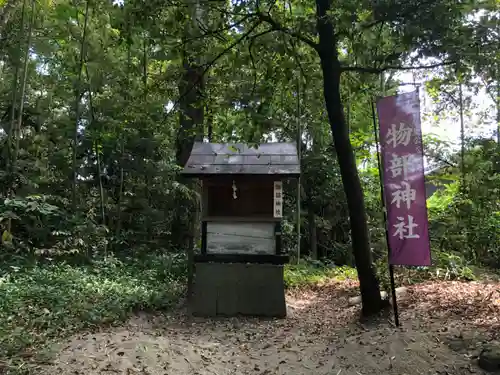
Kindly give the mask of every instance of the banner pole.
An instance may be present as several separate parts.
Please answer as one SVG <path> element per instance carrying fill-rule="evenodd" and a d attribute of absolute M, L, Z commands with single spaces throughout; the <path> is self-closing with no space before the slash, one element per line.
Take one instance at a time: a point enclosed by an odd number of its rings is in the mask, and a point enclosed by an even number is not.
<path fill-rule="evenodd" d="M 297 120 L 297 151 L 299 166 L 301 166 L 302 149 L 301 151 L 302 142 L 301 115 L 301 105 L 300 88 L 301 90 L 300 81 L 300 75 L 297 81 L 297 114 L 296 112 Z M 301 178 L 300 173 L 297 179 L 297 264 L 300 264 L 301 252 Z"/>
<path fill-rule="evenodd" d="M 383 177 L 383 170 L 379 146 L 379 141 L 376 115 L 374 102 L 373 99 L 371 103 L 373 126 L 376 146 L 377 160 L 379 171 L 379 178 L 381 197 L 381 201 L 382 205 L 386 240 L 388 251 L 388 265 L 390 281 L 390 285 L 392 298 L 392 303 L 394 316 L 394 320 L 396 327 L 400 327 L 399 315 L 397 301 L 395 282 L 394 271 L 394 266 L 391 264 L 390 259 L 391 251 L 389 237 L 388 224 L 384 190 Z"/>

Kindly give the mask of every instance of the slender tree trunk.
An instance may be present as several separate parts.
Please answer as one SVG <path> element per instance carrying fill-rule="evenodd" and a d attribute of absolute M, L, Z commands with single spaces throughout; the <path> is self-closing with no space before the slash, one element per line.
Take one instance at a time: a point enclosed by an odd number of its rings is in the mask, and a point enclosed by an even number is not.
<path fill-rule="evenodd" d="M 462 87 L 462 83 L 460 80 L 459 87 L 459 107 L 460 129 L 461 153 L 460 172 L 461 170 L 461 191 L 464 192 L 465 190 L 465 133 L 464 116 L 463 93 Z"/>
<path fill-rule="evenodd" d="M 20 68 L 21 64 L 21 41 L 24 31 L 25 11 L 27 0 L 24 0 L 21 12 L 21 19 L 19 32 L 18 36 L 19 54 L 15 68 L 14 73 L 14 78 L 12 92 L 12 101 L 10 109 L 9 127 L 7 133 L 7 148 L 9 164 L 8 166 L 11 173 L 13 173 L 13 141 L 15 136 L 16 130 L 15 122 L 16 118 L 17 100 L 19 77 Z"/>
<path fill-rule="evenodd" d="M 100 152 L 99 148 L 100 144 L 97 140 L 95 144 L 96 150 L 96 156 L 97 170 L 99 185 L 100 206 L 101 212 L 101 223 L 102 225 L 106 225 L 105 201 L 104 192 L 102 181 L 102 170 L 100 156 Z"/>
<path fill-rule="evenodd" d="M 341 69 L 337 49 L 337 42 L 332 22 L 328 13 L 331 8 L 331 0 L 316 0 L 317 14 L 317 29 L 319 37 L 319 54 L 323 76 L 325 102 L 344 187 L 349 211 L 352 246 L 358 273 L 364 315 L 371 315 L 377 313 L 384 307 L 380 294 L 379 284 L 372 261 L 363 192 L 343 110 L 340 92 L 340 83 Z"/>
<path fill-rule="evenodd" d="M 9 164 L 10 174 L 10 179 L 8 195 L 14 196 L 15 192 L 17 176 L 17 162 L 23 115 L 28 66 L 33 24 L 34 20 L 35 1 L 32 0 L 31 15 L 28 30 L 28 34 L 24 58 L 23 71 L 23 75 L 21 83 L 21 91 L 19 109 L 17 114 L 18 118 L 17 125 L 15 121 L 17 88 L 20 62 L 20 58 L 15 70 L 15 74 L 12 97 L 12 104 L 10 116 L 10 125 L 8 133 L 7 145 L 9 154 L 10 166 Z M 21 24 L 19 36 L 19 45 L 21 45 L 21 36 L 24 30 L 24 23 L 25 11 L 27 0 L 23 2 L 21 21 Z M 7 232 L 12 233 L 12 220 L 10 217 L 7 222 Z M 14 147 L 12 150 L 12 141 L 14 137 Z"/>
<path fill-rule="evenodd" d="M 98 139 L 94 143 L 96 159 L 96 172 L 98 180 L 99 192 L 100 204 L 100 208 L 101 224 L 106 225 L 105 200 L 104 195 L 104 191 L 102 181 L 102 169 L 100 157 L 100 153 L 99 149 L 100 143 Z M 87 80 L 89 86 L 88 90 L 89 96 L 89 103 L 90 111 L 91 123 L 94 127 L 98 126 L 95 120 L 95 115 L 93 102 L 92 89 L 90 77 L 87 67 L 85 69 Z"/>
<path fill-rule="evenodd" d="M 150 184 L 151 184 L 152 177 L 151 177 L 149 165 L 147 165 L 145 171 L 145 192 L 148 209 L 150 212 L 146 217 L 146 222 L 147 240 L 150 241 L 153 239 L 153 224 L 151 212 L 152 211 L 151 188 Z M 143 39 L 143 72 L 142 76 L 144 92 L 144 103 L 148 103 L 148 44 L 148 35 L 146 32 Z"/>
<path fill-rule="evenodd" d="M 119 190 L 117 206 L 117 215 L 116 234 L 118 237 L 121 233 L 122 223 L 122 213 L 121 215 L 123 197 L 124 183 L 124 170 L 123 166 L 124 160 L 124 143 L 123 138 L 120 142 L 121 151 L 120 166 Z"/>
<path fill-rule="evenodd" d="M 311 201 L 310 203 L 309 201 L 308 208 L 308 219 L 309 233 L 310 255 L 313 259 L 317 260 L 318 258 L 318 250 L 317 235 L 317 231 L 314 208 Z"/>
<path fill-rule="evenodd" d="M 316 212 L 314 204 L 313 196 L 313 192 L 315 188 L 310 181 L 305 181 L 305 187 L 307 188 L 307 192 L 308 222 L 309 241 L 310 247 L 310 254 L 312 258 L 316 260 L 322 258 L 322 257 L 318 250 L 318 238 L 316 220 Z M 313 134 L 315 135 L 311 135 L 312 145 L 311 150 L 313 157 L 319 156 L 322 152 L 322 145 L 320 141 L 321 137 L 317 134 Z"/>
<path fill-rule="evenodd" d="M 82 95 L 81 85 L 82 81 L 82 77 L 85 59 L 85 49 L 87 28 L 89 13 L 89 6 L 90 0 L 86 0 L 86 4 L 84 20 L 84 26 L 80 48 L 80 59 L 78 67 L 78 77 L 75 89 L 75 125 L 73 137 L 72 164 L 72 172 L 73 176 L 72 187 L 72 210 L 76 212 L 77 202 L 78 167 L 77 162 L 78 140 L 80 117 L 80 103 Z M 77 18 L 78 16 L 78 9 L 77 11 Z"/>
<path fill-rule="evenodd" d="M 121 232 L 122 224 L 122 206 L 124 187 L 124 147 L 125 141 L 122 134 L 120 137 L 120 170 L 119 189 L 117 207 L 117 213 L 116 236 L 120 236 Z M 132 40 L 130 23 L 129 12 L 127 4 L 125 4 L 127 31 L 127 84 L 124 88 L 123 95 L 126 107 L 128 106 L 130 101 L 129 93 L 131 89 L 131 82 L 130 78 L 131 72 L 131 56 Z"/>
<path fill-rule="evenodd" d="M 496 103 L 495 101 L 496 107 L 496 111 L 497 131 L 497 142 L 499 146 L 500 144 L 500 62 L 496 65 L 498 66 L 497 71 L 497 84 Z"/>
<path fill-rule="evenodd" d="M 209 105 L 207 105 L 205 106 L 207 117 L 207 136 L 208 142 L 212 142 L 213 132 L 213 123 L 214 115 L 212 110 L 211 110 Z"/>
<path fill-rule="evenodd" d="M 101 145 L 99 141 L 100 134 L 98 138 L 94 143 L 96 159 L 96 171 L 98 182 L 99 191 L 100 207 L 101 225 L 106 225 L 106 213 L 105 209 L 106 205 L 104 191 L 102 181 L 102 170 L 100 154 L 99 146 Z M 93 102 L 92 89 L 91 81 L 89 72 L 87 66 L 85 66 L 85 71 L 88 84 L 89 102 L 91 123 L 94 127 L 98 126 L 95 120 L 95 114 Z M 107 242 L 104 245 L 104 256 L 107 257 L 108 251 Z"/>
<path fill-rule="evenodd" d="M 12 165 L 13 170 L 15 171 L 17 166 L 17 161 L 19 152 L 19 148 L 21 135 L 21 130 L 23 117 L 25 96 L 28 73 L 29 57 L 29 53 L 31 46 L 32 33 L 33 25 L 35 17 L 35 7 L 36 1 L 32 0 L 31 13 L 29 24 L 28 32 L 28 36 L 24 58 L 23 73 L 21 84 L 21 88 L 19 110 L 17 122 L 17 125 L 15 129 L 15 145 L 13 154 Z"/>
<path fill-rule="evenodd" d="M 148 36 L 146 35 L 144 36 L 143 45 L 143 77 L 144 97 L 147 101 L 147 95 L 148 89 L 147 85 L 148 75 L 148 55 L 147 51 L 148 45 Z"/>

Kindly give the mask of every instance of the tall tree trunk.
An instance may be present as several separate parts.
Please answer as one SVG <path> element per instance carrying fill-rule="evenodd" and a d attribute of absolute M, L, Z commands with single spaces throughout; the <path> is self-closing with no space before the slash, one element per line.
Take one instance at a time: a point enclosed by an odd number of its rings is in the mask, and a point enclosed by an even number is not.
<path fill-rule="evenodd" d="M 19 54 L 15 68 L 14 73 L 14 78 L 12 92 L 12 101 L 10 109 L 10 115 L 8 128 L 7 133 L 7 145 L 8 165 L 8 169 L 11 173 L 15 172 L 13 170 L 13 141 L 15 137 L 16 129 L 16 121 L 17 97 L 18 91 L 19 75 L 21 64 L 21 52 L 22 50 L 21 45 L 21 41 L 24 31 L 25 15 L 25 11 L 27 0 L 24 0 L 21 12 L 21 18 L 20 27 L 18 35 L 18 42 L 19 48 L 17 52 Z"/>
<path fill-rule="evenodd" d="M 461 184 L 460 188 L 463 193 L 465 190 L 465 146 L 466 148 L 465 141 L 465 136 L 464 113 L 464 108 L 463 97 L 462 82 L 460 78 L 459 87 L 459 107 L 460 129 L 461 155 L 460 157 L 461 161 L 460 162 Z"/>
<path fill-rule="evenodd" d="M 383 307 L 383 302 L 381 298 L 379 284 L 372 261 L 363 192 L 343 110 L 340 92 L 340 82 L 341 70 L 337 48 L 337 42 L 332 22 L 328 13 L 331 7 L 331 0 L 316 0 L 317 14 L 317 29 L 319 37 L 319 54 L 323 76 L 325 102 L 344 187 L 349 211 L 352 246 L 358 273 L 364 315 L 371 315 L 379 312 Z"/>
<path fill-rule="evenodd" d="M 87 28 L 89 13 L 89 6 L 90 0 L 86 0 L 86 4 L 84 20 L 84 27 L 80 47 L 80 58 L 77 75 L 78 76 L 75 89 L 75 125 L 73 137 L 72 164 L 72 210 L 76 212 L 77 202 L 78 167 L 77 162 L 78 139 L 80 118 L 80 103 L 82 95 L 81 85 L 82 81 L 82 77 L 85 59 L 85 49 Z M 77 8 L 77 18 L 79 13 Z"/>
<path fill-rule="evenodd" d="M 122 138 L 120 141 L 120 151 L 121 155 L 120 160 L 120 169 L 119 186 L 117 206 L 117 215 L 116 232 L 116 236 L 119 237 L 121 233 L 122 223 L 122 206 L 124 187 L 124 169 L 123 165 L 124 161 L 124 141 Z"/>
<path fill-rule="evenodd" d="M 122 206 L 124 191 L 124 157 L 125 141 L 122 133 L 120 136 L 120 170 L 119 187 L 117 207 L 116 237 L 119 237 L 121 233 L 122 223 Z M 127 39 L 127 75 L 126 84 L 123 88 L 123 96 L 125 104 L 128 108 L 130 99 L 129 93 L 131 89 L 131 82 L 130 78 L 131 72 L 131 56 L 132 40 L 129 9 L 128 4 L 125 4 L 125 12 Z"/>
<path fill-rule="evenodd" d="M 199 49 L 192 42 L 188 44 L 188 40 L 197 40 L 196 36 L 200 34 L 199 23 L 203 16 L 199 2 L 189 3 L 189 10 L 190 16 L 185 27 L 183 50 L 183 67 L 184 71 L 179 86 L 180 104 L 179 121 L 180 125 L 176 141 L 176 161 L 179 166 L 184 167 L 189 157 L 194 141 L 203 141 L 204 107 L 203 102 L 204 82 L 202 62 L 197 60 L 191 52 Z M 199 202 L 195 202 L 191 199 L 181 198 L 178 207 L 189 206 L 187 222 L 182 219 L 182 211 L 178 209 L 173 231 L 177 232 L 178 241 L 187 252 L 188 270 L 188 283 L 187 289 L 188 300 L 191 296 L 194 280 L 194 244 L 195 238 L 194 233 L 198 225 L 199 213 Z M 193 189 L 198 190 L 193 182 L 181 177 L 179 182 Z"/>
<path fill-rule="evenodd" d="M 15 121 L 17 88 L 20 60 L 15 70 L 15 78 L 12 96 L 13 100 L 11 110 L 10 126 L 7 138 L 10 162 L 9 168 L 11 173 L 10 176 L 9 190 L 8 194 L 14 197 L 16 188 L 17 174 L 17 163 L 21 133 L 21 128 L 23 116 L 25 96 L 29 58 L 29 52 L 31 44 L 32 32 L 35 15 L 35 0 L 32 0 L 31 13 L 28 29 L 28 33 L 23 66 L 23 74 L 21 82 L 21 91 L 19 101 L 19 109 L 17 115 L 17 124 Z M 24 30 L 24 14 L 27 1 L 23 1 L 20 35 L 21 36 Z M 10 235 L 12 231 L 12 219 L 9 217 L 7 224 L 7 231 Z M 14 137 L 14 147 L 12 150 L 12 140 Z M 19 44 L 21 44 L 21 38 L 19 38 Z"/>
<path fill-rule="evenodd" d="M 497 85 L 496 100 L 495 105 L 496 103 L 496 108 L 497 134 L 497 142 L 500 147 L 500 62 L 498 63 L 497 64 Z"/>
<path fill-rule="evenodd" d="M 148 164 L 145 170 L 145 192 L 148 209 L 149 212 L 146 217 L 146 222 L 147 240 L 148 242 L 152 241 L 153 237 L 153 222 L 151 213 L 152 209 L 151 186 L 150 186 L 152 178 L 150 174 L 150 169 Z M 143 39 L 143 72 L 142 76 L 144 92 L 144 103 L 148 103 L 148 58 L 149 36 L 146 32 Z M 153 134 L 150 135 L 152 138 Z"/>
<path fill-rule="evenodd" d="M 106 225 L 105 200 L 104 191 L 102 181 L 102 168 L 101 164 L 99 147 L 100 145 L 99 138 L 94 142 L 96 161 L 96 172 L 98 180 L 99 193 L 100 205 L 100 217 L 102 225 Z M 88 84 L 89 102 L 90 113 L 91 125 L 96 128 L 97 125 L 95 118 L 91 81 L 89 71 L 85 65 L 85 70 Z"/>
<path fill-rule="evenodd" d="M 322 257 L 318 250 L 318 237 L 316 221 L 316 208 L 314 204 L 313 195 L 315 188 L 313 181 L 306 181 L 305 186 L 307 189 L 306 197 L 307 195 L 307 208 L 309 240 L 310 250 L 310 256 L 316 260 Z M 311 136 L 312 145 L 311 150 L 313 157 L 318 157 L 322 152 L 321 134 L 314 132 Z"/>

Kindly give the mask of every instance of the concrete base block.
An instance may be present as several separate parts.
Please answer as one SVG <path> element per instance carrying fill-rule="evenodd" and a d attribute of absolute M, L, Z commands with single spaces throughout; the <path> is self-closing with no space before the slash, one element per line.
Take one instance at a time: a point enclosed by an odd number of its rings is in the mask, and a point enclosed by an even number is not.
<path fill-rule="evenodd" d="M 286 307 L 283 274 L 284 270 L 283 265 L 228 263 L 203 263 L 195 263 L 195 280 L 191 306 L 191 310 L 194 315 L 210 317 L 217 316 L 235 316 L 239 315 L 273 317 L 286 317 Z"/>

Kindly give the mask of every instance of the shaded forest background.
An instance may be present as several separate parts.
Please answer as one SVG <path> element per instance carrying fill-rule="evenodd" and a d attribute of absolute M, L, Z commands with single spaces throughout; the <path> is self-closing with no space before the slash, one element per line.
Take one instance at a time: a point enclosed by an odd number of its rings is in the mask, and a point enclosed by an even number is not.
<path fill-rule="evenodd" d="M 77 326 L 115 320 L 135 309 L 168 307 L 183 292 L 189 272 L 188 254 L 199 246 L 194 218 L 198 201 L 196 184 L 178 176 L 195 139 L 228 142 L 300 141 L 303 174 L 300 193 L 300 246 L 302 257 L 313 260 L 289 268 L 288 283 L 333 266 L 353 266 L 374 261 L 383 287 L 386 283 L 386 247 L 374 142 L 371 104 L 376 97 L 396 93 L 399 83 L 397 71 L 432 72 L 424 87 L 436 106 L 428 121 L 437 123 L 442 115 L 474 112 L 473 95 L 483 89 L 494 104 L 473 123 L 464 124 L 459 152 L 437 136 L 425 136 L 427 162 L 447 167 L 440 172 L 453 182 L 428 200 L 434 267 L 415 269 L 412 277 L 474 278 L 477 267 L 500 267 L 500 137 L 468 137 L 468 129 L 488 123 L 500 123 L 500 31 L 497 1 L 364 1 L 290 1 L 265 3 L 258 1 L 127 1 L 0 0 L 0 230 L 3 239 L 0 248 L 0 332 L 0 356 L 6 356 L 44 340 L 29 330 L 44 328 L 48 336 Z M 287 184 L 283 244 L 294 260 L 297 254 L 297 184 Z M 353 217 L 361 220 L 353 231 L 368 228 L 369 241 L 352 245 Z M 357 212 L 351 183 L 360 182 L 362 210 Z M 78 294 L 83 302 L 69 306 Z M 439 184 L 439 176 L 428 177 Z"/>

